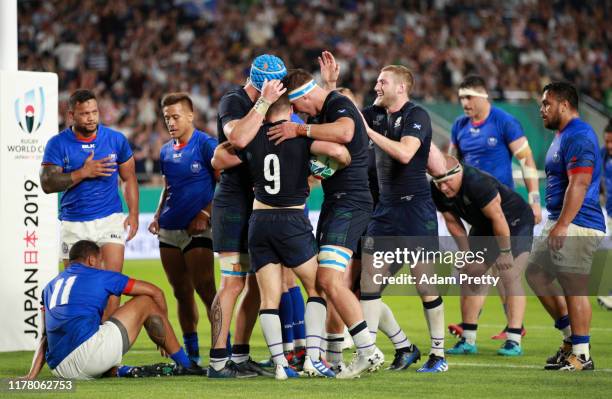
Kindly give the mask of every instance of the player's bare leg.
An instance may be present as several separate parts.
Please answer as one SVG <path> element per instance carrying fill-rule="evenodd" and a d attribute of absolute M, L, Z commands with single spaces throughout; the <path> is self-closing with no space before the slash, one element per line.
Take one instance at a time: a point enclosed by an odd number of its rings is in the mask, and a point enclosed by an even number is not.
<path fill-rule="evenodd" d="M 180 326 L 183 333 L 190 333 L 196 331 L 199 317 L 198 311 L 194 296 L 194 289 L 190 277 L 187 272 L 187 268 L 181 250 L 177 248 L 160 248 L 160 255 L 163 267 L 168 280 L 173 290 L 173 294 L 177 302 L 177 312 Z"/>
<path fill-rule="evenodd" d="M 103 261 L 103 265 L 106 270 L 121 272 L 123 267 L 125 245 L 114 243 L 108 243 L 101 245 L 101 253 Z M 102 319 L 103 322 L 108 319 L 109 315 L 113 314 L 119 306 L 120 298 L 116 296 L 110 296 L 108 300 L 107 306 L 104 312 Z"/>
<path fill-rule="evenodd" d="M 197 366 L 193 366 L 179 343 L 167 317 L 167 312 L 161 309 L 155 301 L 150 296 L 138 296 L 133 298 L 119 308 L 116 312 L 111 315 L 111 320 L 115 320 L 126 330 L 130 346 L 134 343 L 143 327 L 146 331 L 150 339 L 156 344 L 158 348 L 162 349 L 164 354 L 168 354 L 177 364 L 176 374 L 203 374 L 203 370 Z"/>
<path fill-rule="evenodd" d="M 528 259 L 529 253 L 525 252 L 515 258 L 513 266 L 509 269 L 505 270 L 499 270 L 498 274 L 501 280 L 500 287 L 504 287 L 503 289 L 506 294 L 507 306 L 507 316 L 508 324 L 506 334 L 506 339 L 502 347 L 498 350 L 498 354 L 506 356 L 516 356 L 522 354 L 521 340 L 522 338 L 522 329 L 526 304 L 526 300 L 522 280 Z"/>
<path fill-rule="evenodd" d="M 184 254 L 185 263 L 187 268 L 188 275 L 190 276 L 194 289 L 204 304 L 207 312 L 208 319 L 211 320 L 211 313 L 212 305 L 216 292 L 216 287 L 214 273 L 214 254 L 212 250 L 208 248 L 198 247 L 191 249 Z"/>
<path fill-rule="evenodd" d="M 317 284 L 320 289 L 334 305 L 341 318 L 348 327 L 357 349 L 357 355 L 344 371 L 338 374 L 337 378 L 354 378 L 366 370 L 374 371 L 380 367 L 384 361 L 384 357 L 380 351 L 373 342 L 366 323 L 358 300 L 343 282 L 345 269 L 352 256 L 352 251 L 346 248 L 329 245 L 321 246 L 319 257 L 319 267 L 317 273 Z"/>
<path fill-rule="evenodd" d="M 571 337 L 572 333 L 570 319 L 566 299 L 561 289 L 553 284 L 555 277 L 547 272 L 540 266 L 531 262 L 527 268 L 526 277 L 529 284 L 543 306 L 555 322 L 555 326 L 563 335 L 563 342 L 555 354 L 546 360 L 545 369 L 556 370 L 560 368 L 563 363 L 571 354 L 572 350 Z"/>

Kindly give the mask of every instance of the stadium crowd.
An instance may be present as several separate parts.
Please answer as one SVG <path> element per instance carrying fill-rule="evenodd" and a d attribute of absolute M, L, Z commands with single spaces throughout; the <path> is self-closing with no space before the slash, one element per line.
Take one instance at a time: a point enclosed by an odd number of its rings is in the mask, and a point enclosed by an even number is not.
<path fill-rule="evenodd" d="M 519 0 L 500 3 L 443 0 L 404 1 L 401 10 L 394 1 L 321 0 L 309 2 L 285 1 L 245 1 L 231 2 L 175 0 L 169 3 L 147 0 L 103 1 L 89 0 L 35 1 L 19 1 L 19 69 L 24 70 L 44 70 L 58 73 L 60 85 L 60 115 L 65 115 L 68 95 L 79 87 L 92 87 L 98 95 L 102 123 L 116 128 L 126 134 L 133 148 L 139 181 L 157 183 L 160 148 L 169 138 L 159 112 L 161 93 L 172 91 L 188 91 L 198 112 L 197 126 L 214 135 L 218 100 L 231 86 L 243 83 L 248 73 L 249 62 L 257 53 L 274 53 L 286 60 L 289 67 L 297 65 L 317 70 L 316 57 L 324 48 L 334 51 L 341 65 L 341 82 L 354 90 L 359 101 L 372 101 L 374 82 L 381 67 L 388 64 L 401 64 L 410 67 L 418 77 L 412 96 L 418 99 L 456 101 L 456 87 L 467 74 L 476 73 L 486 77 L 494 96 L 505 98 L 536 97 L 543 86 L 552 78 L 571 80 L 584 93 L 612 108 L 612 59 L 609 54 L 612 31 L 607 1 L 567 1 L 545 2 Z"/>

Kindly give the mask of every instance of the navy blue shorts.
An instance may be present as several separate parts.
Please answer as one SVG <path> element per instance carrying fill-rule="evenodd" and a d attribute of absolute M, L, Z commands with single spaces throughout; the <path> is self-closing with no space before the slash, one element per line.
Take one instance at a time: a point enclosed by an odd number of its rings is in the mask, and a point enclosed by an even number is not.
<path fill-rule="evenodd" d="M 247 242 L 248 234 L 248 222 L 252 210 L 250 206 L 240 204 L 233 206 L 217 206 L 213 201 L 212 220 L 213 251 L 218 252 L 233 252 L 248 253 L 248 247 Z"/>
<path fill-rule="evenodd" d="M 534 224 L 533 214 L 530 209 L 520 218 L 512 221 L 515 225 L 510 224 L 511 244 L 512 254 L 515 258 L 523 253 L 531 252 L 532 248 Z M 475 251 L 482 250 L 486 247 L 485 263 L 489 265 L 493 264 L 499 255 L 499 246 L 492 229 L 492 226 L 481 227 L 477 226 L 472 226 L 469 233 L 470 250 Z"/>
<path fill-rule="evenodd" d="M 317 229 L 317 240 L 319 247 L 326 245 L 333 245 L 345 248 L 357 253 L 359 247 L 359 243 L 366 230 L 371 217 L 371 209 L 366 209 L 371 205 L 367 204 L 359 204 L 341 200 L 324 200 L 318 222 Z"/>
<path fill-rule="evenodd" d="M 437 212 L 433 201 L 409 201 L 405 202 L 391 204 L 379 202 L 375 209 L 368 227 L 367 236 L 409 236 L 413 237 L 422 236 L 438 236 Z"/>
<path fill-rule="evenodd" d="M 302 209 L 269 209 L 265 210 L 254 210 L 249 221 L 248 238 L 248 246 L 252 272 L 256 272 L 262 267 L 271 263 L 280 263 L 287 267 L 296 267 L 301 265 L 317 254 L 317 249 L 312 230 L 312 225 Z"/>

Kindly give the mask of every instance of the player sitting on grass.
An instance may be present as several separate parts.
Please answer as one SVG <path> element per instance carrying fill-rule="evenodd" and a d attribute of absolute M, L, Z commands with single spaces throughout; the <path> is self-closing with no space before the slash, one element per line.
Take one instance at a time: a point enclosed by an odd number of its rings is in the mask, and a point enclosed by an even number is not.
<path fill-rule="evenodd" d="M 119 366 L 122 358 L 134 342 L 143 326 L 153 342 L 176 362 L 174 375 L 205 375 L 205 370 L 191 363 L 176 337 L 167 317 L 167 307 L 163 292 L 153 284 L 133 279 L 120 273 L 102 269 L 100 248 L 93 241 L 81 240 L 74 244 L 69 253 L 69 266 L 44 288 L 42 296 L 42 321 L 43 331 L 27 379 L 36 379 L 46 361 L 54 376 L 69 379 L 92 379 L 111 374 L 109 370 Z M 135 297 L 116 310 L 104 324 L 99 324 L 110 295 L 127 295 Z M 127 370 L 120 368 L 116 375 L 121 376 Z"/>

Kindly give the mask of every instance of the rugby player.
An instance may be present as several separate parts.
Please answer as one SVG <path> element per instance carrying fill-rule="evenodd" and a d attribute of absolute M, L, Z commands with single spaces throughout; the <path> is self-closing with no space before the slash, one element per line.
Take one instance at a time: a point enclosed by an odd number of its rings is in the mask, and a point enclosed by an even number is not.
<path fill-rule="evenodd" d="M 362 118 L 358 110 L 350 100 L 337 92 L 319 87 L 315 82 L 311 74 L 299 69 L 291 72 L 284 80 L 293 106 L 296 111 L 305 113 L 312 117 L 317 117 L 318 123 L 302 125 L 286 121 L 269 129 L 268 136 L 278 144 L 285 140 L 299 136 L 306 136 L 314 139 L 335 142 L 346 145 L 352 158 L 351 164 L 322 182 L 324 199 L 317 229 L 317 241 L 319 246 L 317 282 L 348 328 L 357 349 L 357 354 L 349 365 L 337 375 L 337 378 L 353 378 L 368 370 L 373 371 L 379 368 L 384 361 L 384 356 L 373 342 L 357 299 L 343 282 L 343 275 L 347 267 L 371 216 L 372 200 L 367 184 L 367 136 Z"/>
<path fill-rule="evenodd" d="M 446 173 L 435 176 L 431 183 L 432 195 L 437 208 L 443 214 L 448 230 L 455 239 L 461 251 L 486 251 L 483 263 L 472 263 L 460 271 L 471 276 L 483 276 L 494 263 L 499 270 L 499 274 L 507 295 L 509 323 L 507 331 L 507 339 L 497 353 L 506 356 L 517 356 L 523 353 L 521 345 L 521 330 L 525 307 L 525 298 L 521 283 L 532 241 L 534 222 L 533 212 L 529 206 L 519 195 L 492 176 L 473 167 L 460 164 L 455 158 L 448 156 Z M 452 348 L 446 351 L 450 354 L 477 354 L 476 339 L 478 316 L 478 309 L 473 307 L 462 307 L 462 339 Z M 468 286 L 462 286 L 462 294 L 469 295 L 481 294 L 483 287 L 476 287 L 471 292 Z M 471 225 L 469 235 L 466 231 L 462 219 Z"/>
<path fill-rule="evenodd" d="M 77 240 L 86 239 L 96 242 L 100 246 L 104 267 L 108 270 L 120 272 L 123 266 L 125 242 L 130 240 L 137 234 L 139 219 L 138 201 L 139 197 L 133 154 L 127 139 L 122 133 L 100 124 L 98 106 L 95 95 L 89 90 L 80 89 L 74 92 L 69 98 L 69 114 L 74 124 L 50 139 L 45 148 L 40 175 L 41 185 L 45 193 L 64 192 L 61 198 L 59 218 L 61 222 L 61 256 L 66 266 L 70 248 Z M 129 212 L 127 218 L 123 215 L 121 201 L 119 195 L 119 179 L 125 183 L 124 194 Z M 104 320 L 119 307 L 119 298 L 115 296 L 110 298 Z M 124 231 L 129 228 L 126 236 Z"/>
<path fill-rule="evenodd" d="M 283 353 L 281 324 L 278 310 L 283 287 L 282 264 L 291 269 L 300 279 L 308 295 L 305 316 L 306 338 L 306 354 L 303 370 L 307 375 L 314 376 L 334 377 L 334 373 L 321 361 L 318 349 L 325 321 L 325 301 L 315 288 L 317 270 L 316 247 L 311 224 L 304 212 L 305 202 L 309 192 L 308 184 L 310 153 L 334 157 L 342 168 L 350 163 L 350 155 L 344 146 L 334 143 L 313 140 L 302 137 L 284 142 L 277 146 L 268 139 L 267 132 L 271 127 L 290 120 L 291 104 L 285 93 L 267 111 L 267 122 L 252 141 L 240 150 L 240 157 L 248 166 L 254 186 L 255 198 L 249 226 L 249 252 L 252 267 L 256 272 L 261 298 L 260 322 L 276 368 L 275 373 L 277 380 L 298 376 L 290 367 Z M 216 153 L 215 167 L 230 167 L 235 165 L 221 163 Z"/>
<path fill-rule="evenodd" d="M 218 141 L 194 127 L 193 103 L 187 93 L 168 93 L 161 99 L 161 106 L 165 122 L 172 139 L 161 148 L 160 161 L 164 184 L 158 208 L 149 227 L 150 232 L 158 236 L 161 261 L 177 302 L 178 316 L 182 331 L 185 347 L 190 358 L 196 363 L 200 363 L 199 344 L 197 330 L 199 317 L 197 304 L 194 297 L 194 289 L 203 302 L 210 318 L 212 303 L 216 292 L 214 274 L 214 259 L 210 229 L 210 215 L 215 185 L 214 170 L 211 165 L 211 160 Z"/>
<path fill-rule="evenodd" d="M 546 369 L 573 371 L 594 369 L 594 363 L 590 353 L 590 327 L 592 312 L 587 290 L 594 253 L 605 235 L 605 221 L 599 201 L 599 184 L 603 167 L 597 137 L 590 125 L 580 119 L 578 111 L 578 95 L 574 86 L 565 82 L 554 82 L 544 86 L 540 111 L 545 127 L 557 132 L 547 152 L 545 169 L 547 178 L 546 205 L 549 215 L 540 237 L 535 240 L 529 259 L 527 273 L 528 282 L 537 294 L 542 304 L 555 321 L 555 327 L 563 332 L 564 340 L 558 352 L 546 361 Z M 559 282 L 562 292 L 555 290 L 552 283 L 555 279 Z"/>
<path fill-rule="evenodd" d="M 426 111 L 409 100 L 409 95 L 414 83 L 414 77 L 408 68 L 400 65 L 390 65 L 383 68 L 379 74 L 375 88 L 377 95 L 376 106 L 363 111 L 368 127 L 367 132 L 375 147 L 377 175 L 379 183 L 380 197 L 367 231 L 367 236 L 393 236 L 434 237 L 438 236 L 437 216 L 426 174 L 432 136 L 431 121 Z M 432 343 L 429 359 L 417 372 L 443 372 L 449 368 L 444 356 L 444 308 L 441 296 L 433 289 L 417 286 L 423 305 Z M 376 295 L 365 297 L 362 291 L 362 306 L 373 309 L 363 313 L 372 315 L 372 320 L 379 320 L 380 296 Z M 420 358 L 420 352 L 413 344 L 405 348 L 411 363 Z M 418 275 L 423 274 L 430 265 L 421 264 L 410 270 Z M 427 246 L 437 246 L 435 240 L 429 240 Z M 366 275 L 372 270 L 363 270 Z"/>
<path fill-rule="evenodd" d="M 224 378 L 252 376 L 254 372 L 260 375 L 273 376 L 270 372 L 263 369 L 249 357 L 249 339 L 256 320 L 259 307 L 259 292 L 255 275 L 250 272 L 247 243 L 248 223 L 253 201 L 252 184 L 246 164 L 232 168 L 224 169 L 214 196 L 212 217 L 213 249 L 218 252 L 221 269 L 221 284 L 213 303 L 211 329 L 212 341 L 210 356 L 209 378 Z M 222 97 L 219 104 L 217 126 L 219 143 L 228 142 L 239 145 L 241 140 L 254 137 L 262 124 L 265 116 L 261 108 L 273 103 L 284 91 L 281 85 L 268 84 L 264 90 L 264 81 L 282 78 L 286 73 L 286 67 L 280 58 L 270 55 L 261 55 L 253 61 L 248 82 L 244 87 L 231 90 Z M 246 291 L 237 313 L 236 327 L 231 362 L 228 362 L 227 339 L 234 307 L 239 296 L 246 286 Z"/>
<path fill-rule="evenodd" d="M 605 195 L 605 206 L 608 220 L 607 227 L 608 236 L 612 236 L 612 118 L 605 129 L 604 139 L 605 143 L 601 150 L 601 152 L 604 168 L 604 177 L 602 180 L 602 188 Z M 598 297 L 598 303 L 602 306 L 609 310 L 612 310 L 612 292 L 611 290 L 610 295 Z"/>
<path fill-rule="evenodd" d="M 93 241 L 81 240 L 72 244 L 69 253 L 69 263 L 65 270 L 47 284 L 42 293 L 42 322 L 43 330 L 27 379 L 35 379 L 46 362 L 54 376 L 67 379 L 92 379 L 108 375 L 109 371 L 120 365 L 121 359 L 135 341 L 143 326 L 153 342 L 177 363 L 173 374 L 184 375 L 203 375 L 206 371 L 192 363 L 178 341 L 168 320 L 166 303 L 163 292 L 157 287 L 149 283 L 131 278 L 118 272 L 105 270 L 101 261 L 101 250 Z M 112 295 L 118 296 L 125 295 L 134 297 L 116 310 L 106 322 L 101 319 L 107 302 Z M 120 367 L 118 374 L 123 373 Z"/>
<path fill-rule="evenodd" d="M 460 84 L 458 94 L 465 115 L 456 119 L 451 130 L 451 144 L 449 150 L 451 154 L 455 156 L 467 165 L 475 167 L 490 174 L 502 183 L 513 189 L 514 183 L 512 172 L 512 156 L 516 158 L 520 165 L 524 181 L 528 191 L 528 199 L 533 211 L 536 225 L 541 222 L 541 211 L 537 169 L 529 144 L 518 120 L 506 112 L 490 103 L 485 81 L 482 77 L 473 75 L 468 77 Z M 472 295 L 461 299 L 462 307 L 474 308 L 480 311 L 485 303 L 486 295 Z M 450 324 L 448 329 L 453 334 L 461 336 L 461 325 Z M 507 318 L 508 318 L 506 302 L 502 287 L 499 291 Z M 491 338 L 495 339 L 505 339 L 507 326 L 503 331 Z M 526 333 L 523 328 L 522 334 Z"/>

